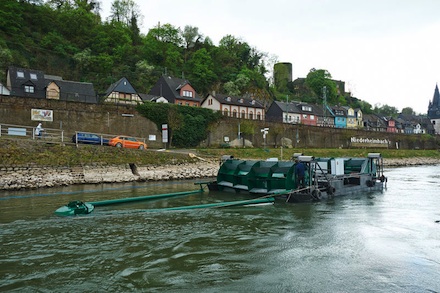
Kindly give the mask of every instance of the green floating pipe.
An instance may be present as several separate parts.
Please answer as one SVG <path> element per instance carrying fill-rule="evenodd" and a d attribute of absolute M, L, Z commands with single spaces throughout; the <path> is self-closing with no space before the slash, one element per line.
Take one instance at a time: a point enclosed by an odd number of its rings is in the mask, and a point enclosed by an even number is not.
<path fill-rule="evenodd" d="M 125 198 L 109 200 L 93 202 L 86 202 L 86 203 L 79 201 L 71 201 L 66 205 L 59 208 L 55 211 L 55 214 L 61 216 L 69 216 L 81 214 L 89 214 L 93 211 L 96 206 L 104 206 L 134 202 L 152 200 L 166 198 L 174 197 L 192 194 L 201 193 L 205 190 L 201 189 L 197 190 L 164 194 L 143 196 L 139 197 L 129 198 Z"/>
<path fill-rule="evenodd" d="M 126 203 L 133 202 L 151 200 L 160 199 L 164 198 L 180 196 L 198 193 L 202 193 L 204 189 L 199 189 L 197 190 L 181 192 L 152 195 L 138 197 L 116 199 L 100 201 L 92 202 L 86 202 L 96 207 L 99 206 L 106 206 L 110 205 Z"/>
<path fill-rule="evenodd" d="M 272 197 L 267 197 L 265 198 L 260 198 L 248 200 L 235 201 L 216 203 L 205 204 L 188 206 L 183 206 L 166 208 L 154 209 L 138 211 L 136 212 L 157 212 L 164 211 L 187 210 L 193 209 L 214 208 L 227 207 L 242 206 L 255 204 L 272 203 L 276 200 Z"/>

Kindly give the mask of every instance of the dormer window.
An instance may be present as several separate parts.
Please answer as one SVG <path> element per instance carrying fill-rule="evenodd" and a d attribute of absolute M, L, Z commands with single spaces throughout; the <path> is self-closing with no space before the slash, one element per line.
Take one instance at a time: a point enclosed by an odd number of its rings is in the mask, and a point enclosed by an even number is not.
<path fill-rule="evenodd" d="M 311 112 L 312 110 L 311 106 L 302 106 L 302 111 L 306 111 Z"/>
<path fill-rule="evenodd" d="M 24 78 L 24 72 L 22 71 L 17 71 L 17 78 Z"/>
<path fill-rule="evenodd" d="M 253 105 L 255 105 L 255 100 L 252 100 L 251 103 Z"/>
<path fill-rule="evenodd" d="M 27 93 L 34 93 L 35 89 L 34 90 L 34 86 L 30 85 L 25 85 L 24 87 L 24 91 Z"/>
<path fill-rule="evenodd" d="M 185 97 L 191 97 L 192 99 L 193 95 L 193 92 L 191 91 L 184 90 L 182 95 Z"/>
<path fill-rule="evenodd" d="M 243 103 L 243 99 L 241 99 L 243 98 L 239 99 L 239 103 Z"/>
<path fill-rule="evenodd" d="M 30 73 L 30 79 L 35 80 L 37 80 L 37 74 L 33 73 Z"/>
<path fill-rule="evenodd" d="M 226 97 L 226 101 L 230 102 L 231 101 L 231 97 Z"/>

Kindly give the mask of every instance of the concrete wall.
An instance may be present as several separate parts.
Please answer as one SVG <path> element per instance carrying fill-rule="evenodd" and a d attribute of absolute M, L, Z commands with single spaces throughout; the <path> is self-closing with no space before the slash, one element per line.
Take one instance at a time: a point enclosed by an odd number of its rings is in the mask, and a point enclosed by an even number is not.
<path fill-rule="evenodd" d="M 265 146 L 279 147 L 282 141 L 292 141 L 284 147 L 309 148 L 330 148 L 365 147 L 394 148 L 398 147 L 402 149 L 436 149 L 440 147 L 440 141 L 438 136 L 434 138 L 418 135 L 409 135 L 351 129 L 327 128 L 294 124 L 273 123 L 262 121 L 244 121 L 238 118 L 224 117 L 221 121 L 211 127 L 211 132 L 207 140 L 200 145 L 217 147 L 225 143 L 225 137 L 232 141 L 238 138 L 239 125 L 251 124 L 254 133 L 244 133 L 244 138 L 252 143 L 253 147 L 261 147 Z M 122 106 L 102 104 L 90 104 L 42 99 L 22 98 L 0 95 L 0 123 L 28 126 L 37 126 L 37 121 L 31 121 L 31 109 L 45 109 L 54 111 L 54 122 L 44 122 L 44 128 L 64 129 L 66 136 L 70 137 L 76 131 L 83 131 L 117 135 L 122 134 L 145 138 L 150 148 L 163 148 L 161 133 L 154 123 L 138 114 L 133 106 Z M 388 144 L 381 144 L 365 143 L 361 144 L 352 142 L 352 137 L 364 139 L 387 140 Z M 261 132 L 266 126 L 269 130 L 265 141 Z M 156 141 L 148 141 L 150 135 L 156 136 Z M 133 115 L 127 118 L 126 114 Z"/>

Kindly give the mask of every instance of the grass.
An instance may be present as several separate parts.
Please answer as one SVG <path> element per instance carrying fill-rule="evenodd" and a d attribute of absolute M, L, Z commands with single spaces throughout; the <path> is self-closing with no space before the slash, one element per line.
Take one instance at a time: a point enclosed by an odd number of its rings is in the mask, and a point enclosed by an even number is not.
<path fill-rule="evenodd" d="M 402 158 L 425 157 L 440 159 L 440 152 L 437 150 L 407 150 L 385 149 L 304 149 L 282 149 L 278 148 L 274 149 L 248 148 L 237 148 L 239 149 L 230 148 L 228 149 L 198 149 L 198 154 L 201 155 L 215 157 L 219 158 L 223 155 L 232 155 L 236 158 L 249 159 L 259 159 L 276 158 L 286 160 L 291 158 L 294 153 L 302 153 L 305 155 L 310 155 L 316 157 L 366 157 L 370 153 L 381 153 L 384 158 Z"/>
<path fill-rule="evenodd" d="M 194 162 L 198 160 L 190 157 L 186 154 L 160 152 L 149 150 L 144 150 L 124 149 L 106 146 L 81 145 L 77 148 L 74 144 L 67 144 L 63 146 L 59 144 L 54 144 L 31 141 L 0 139 L 0 166 L 25 166 L 29 165 L 48 166 L 71 166 L 94 165 L 118 165 L 130 163 L 135 163 L 139 165 L 149 165 L 180 164 Z"/>
<path fill-rule="evenodd" d="M 33 165 L 44 166 L 71 166 L 94 165 L 117 165 L 131 163 L 135 163 L 139 165 L 174 165 L 199 161 L 184 153 L 172 152 L 160 152 L 153 150 L 142 151 L 138 150 L 123 149 L 105 146 L 81 145 L 77 148 L 74 144 L 61 145 L 27 140 L 15 140 L 0 138 L 0 167 Z M 301 153 L 318 157 L 364 157 L 371 152 L 380 152 L 384 158 L 400 158 L 427 157 L 440 159 L 440 152 L 436 150 L 406 150 L 384 149 L 289 149 L 271 148 L 267 149 L 257 148 L 235 148 L 221 149 L 200 148 L 193 150 L 198 156 L 217 160 L 223 155 L 230 155 L 242 159 L 259 159 L 276 158 L 284 160 L 290 159 L 294 153 Z"/>

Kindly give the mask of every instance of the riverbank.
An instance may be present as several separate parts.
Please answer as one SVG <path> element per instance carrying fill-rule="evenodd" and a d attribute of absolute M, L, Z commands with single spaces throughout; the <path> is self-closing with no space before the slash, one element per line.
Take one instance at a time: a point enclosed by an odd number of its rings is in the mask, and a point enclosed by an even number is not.
<path fill-rule="evenodd" d="M 16 190 L 25 189 L 48 188 L 58 186 L 65 186 L 79 184 L 120 183 L 138 181 L 158 181 L 215 178 L 219 167 L 219 160 L 211 160 L 198 158 L 198 161 L 191 163 L 185 163 L 139 166 L 135 164 L 107 165 L 89 165 L 70 167 L 38 166 L 20 166 L 0 167 L 0 190 Z M 440 159 L 417 157 L 416 158 L 390 159 L 384 159 L 384 165 L 387 167 L 396 167 L 422 165 L 433 165 L 440 164 Z"/>

